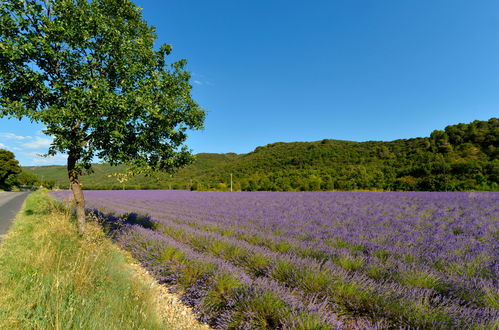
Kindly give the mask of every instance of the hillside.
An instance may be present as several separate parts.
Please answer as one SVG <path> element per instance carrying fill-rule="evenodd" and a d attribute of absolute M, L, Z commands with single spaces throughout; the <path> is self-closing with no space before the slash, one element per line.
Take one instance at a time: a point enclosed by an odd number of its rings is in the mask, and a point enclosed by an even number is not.
<path fill-rule="evenodd" d="M 158 173 L 153 176 L 147 177 L 141 175 L 129 178 L 128 182 L 120 183 L 114 174 L 123 172 L 127 169 L 123 166 L 112 166 L 105 164 L 93 164 L 93 173 L 81 177 L 85 189 L 185 189 L 184 180 L 190 180 L 191 177 L 208 177 L 212 172 L 235 159 L 239 156 L 233 153 L 225 154 L 218 154 L 202 153 L 196 155 L 196 163 L 181 169 L 173 178 L 170 174 Z M 55 181 L 56 185 L 62 189 L 69 186 L 66 171 L 66 167 L 61 165 L 51 165 L 49 166 L 27 166 L 23 167 L 24 171 L 35 174 L 41 179 Z"/>
<path fill-rule="evenodd" d="M 95 165 L 93 174 L 83 177 L 82 181 L 86 189 L 157 189 L 229 190 L 231 172 L 235 190 L 265 190 L 276 191 L 299 190 L 417 190 L 438 191 L 481 190 L 499 190 L 499 118 L 493 118 L 487 121 L 475 121 L 471 123 L 447 126 L 444 130 L 435 130 L 426 138 L 403 139 L 386 142 L 377 141 L 357 142 L 325 139 L 320 141 L 283 143 L 279 142 L 256 148 L 253 152 L 239 155 L 233 153 L 223 154 L 201 153 L 193 164 L 180 170 L 173 176 L 162 174 L 152 177 L 135 177 L 122 185 L 110 174 L 121 171 L 123 167 L 113 167 L 103 164 Z M 48 180 L 55 180 L 60 187 L 65 187 L 67 181 L 64 166 L 24 167 L 24 169 Z"/>

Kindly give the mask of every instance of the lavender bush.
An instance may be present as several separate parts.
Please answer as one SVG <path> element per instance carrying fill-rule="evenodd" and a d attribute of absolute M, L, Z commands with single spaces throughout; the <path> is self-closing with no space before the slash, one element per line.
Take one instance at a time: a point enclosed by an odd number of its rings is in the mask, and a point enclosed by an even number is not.
<path fill-rule="evenodd" d="M 201 318 L 217 328 L 286 328 L 301 329 L 413 327 L 430 328 L 491 328 L 499 326 L 499 193 L 415 193 L 331 192 L 241 193 L 170 191 L 87 191 L 88 205 L 108 220 L 106 226 L 112 229 L 118 242 L 129 251 L 162 282 L 181 289 L 185 302 L 195 307 Z M 68 191 L 53 192 L 56 197 L 63 199 L 69 196 Z"/>

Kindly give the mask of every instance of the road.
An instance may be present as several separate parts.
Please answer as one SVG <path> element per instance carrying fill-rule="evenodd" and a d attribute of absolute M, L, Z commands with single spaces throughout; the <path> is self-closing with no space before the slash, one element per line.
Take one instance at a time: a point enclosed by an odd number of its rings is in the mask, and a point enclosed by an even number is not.
<path fill-rule="evenodd" d="M 0 192 L 0 235 L 4 235 L 8 230 L 12 222 L 19 210 L 24 200 L 29 193 L 30 192 Z"/>

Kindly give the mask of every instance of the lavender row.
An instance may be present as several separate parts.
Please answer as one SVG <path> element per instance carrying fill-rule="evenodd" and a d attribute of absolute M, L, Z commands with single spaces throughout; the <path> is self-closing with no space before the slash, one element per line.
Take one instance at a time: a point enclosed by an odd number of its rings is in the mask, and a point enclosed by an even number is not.
<path fill-rule="evenodd" d="M 386 281 L 396 281 L 402 284 L 414 286 L 422 286 L 435 289 L 442 294 L 454 296 L 460 299 L 468 300 L 478 305 L 493 306 L 494 302 L 490 301 L 489 297 L 490 293 L 496 291 L 496 282 L 489 278 L 473 277 L 461 274 L 455 274 L 452 269 L 436 270 L 432 264 L 410 262 L 393 256 L 408 255 L 407 249 L 393 255 L 383 250 L 377 251 L 371 256 L 364 248 L 354 252 L 349 248 L 334 246 L 315 241 L 313 242 L 298 240 L 292 238 L 288 239 L 270 234 L 262 234 L 253 229 L 241 230 L 226 226 L 222 229 L 217 227 L 209 227 L 203 222 L 189 222 L 185 224 L 200 230 L 215 232 L 225 237 L 230 236 L 254 245 L 265 247 L 274 252 L 286 252 L 301 257 L 310 257 L 322 262 L 329 260 L 345 270 L 364 274 L 374 279 L 382 279 Z M 425 274 L 422 279 L 417 277 L 421 274 Z M 159 221 L 165 224 L 165 219 Z M 171 220 L 176 223 L 183 223 L 178 221 Z M 482 264 L 482 273 L 484 268 Z"/>
<path fill-rule="evenodd" d="M 462 298 L 468 299 L 479 304 L 489 304 L 489 292 L 494 292 L 494 283 L 489 279 L 481 279 L 466 275 L 452 274 L 448 276 L 427 266 L 426 263 L 406 263 L 406 261 L 392 256 L 410 256 L 408 249 L 393 247 L 389 249 L 374 250 L 374 255 L 369 255 L 369 249 L 362 245 L 360 256 L 358 251 L 352 255 L 348 249 L 334 247 L 316 240 L 312 241 L 297 240 L 292 238 L 285 240 L 272 234 L 258 235 L 259 229 L 248 229 L 240 230 L 232 223 L 225 223 L 223 232 L 231 234 L 250 242 L 268 247 L 282 252 L 290 249 L 302 256 L 309 256 L 321 259 L 327 258 L 331 259 L 341 266 L 349 270 L 357 270 L 365 272 L 373 278 L 395 279 L 401 282 L 411 285 L 431 287 L 440 291 L 453 292 Z M 478 274 L 483 273 L 488 269 L 489 278 L 494 272 L 493 266 L 497 267 L 497 262 L 494 264 L 492 259 L 482 261 L 482 266 L 473 262 L 477 258 L 470 260 L 470 264 L 474 265 Z M 210 221 L 208 226 L 205 220 L 196 221 L 192 220 L 187 224 L 195 225 L 199 228 L 214 225 Z M 460 265 L 454 260 L 445 260 L 449 264 Z M 454 267 L 447 267 L 444 271 L 454 270 Z M 423 279 L 418 278 L 419 274 L 425 274 Z M 425 257 L 431 260 L 431 254 Z M 439 260 L 440 265 L 445 261 Z M 177 219 L 173 221 L 183 221 Z"/>
<path fill-rule="evenodd" d="M 133 198 L 122 198 L 121 201 L 132 201 L 127 211 L 136 211 L 140 207 L 147 213 L 154 214 L 158 219 L 166 215 L 158 215 L 163 209 L 168 209 L 168 217 L 179 219 L 216 222 L 225 225 L 250 222 L 255 229 L 267 232 L 271 231 L 278 232 L 287 237 L 298 237 L 302 239 L 324 241 L 333 241 L 340 237 L 351 245 L 362 245 L 371 250 L 396 247 L 410 249 L 415 260 L 419 255 L 436 262 L 459 264 L 459 261 L 486 255 L 497 256 L 498 244 L 494 236 L 494 229 L 498 224 L 498 216 L 497 207 L 493 208 L 499 200 L 492 198 L 485 206 L 482 198 L 470 198 L 462 194 L 452 194 L 454 205 L 444 207 L 439 199 L 427 208 L 420 204 L 428 200 L 424 194 L 409 195 L 411 199 L 406 201 L 408 197 L 401 198 L 402 202 L 413 203 L 414 207 L 399 207 L 403 210 L 397 214 L 388 208 L 379 206 L 365 210 L 370 207 L 352 209 L 352 202 L 335 203 L 346 208 L 340 211 L 336 208 L 331 208 L 328 215 L 324 210 L 313 212 L 317 214 L 322 214 L 324 218 L 303 214 L 311 209 L 305 207 L 292 216 L 287 216 L 291 213 L 281 205 L 277 209 L 284 214 L 272 214 L 268 212 L 257 212 L 253 209 L 246 215 L 241 214 L 242 207 L 232 208 L 233 200 L 225 201 L 226 213 L 219 209 L 214 216 L 210 209 L 202 205 L 203 198 L 190 205 L 185 203 L 200 195 L 183 192 L 181 198 L 186 194 L 189 198 L 174 206 L 175 200 L 168 205 L 162 205 L 162 199 L 153 199 L 146 203 L 141 198 L 137 204 Z M 263 200 L 252 204 L 266 206 Z M 163 200 L 169 201 L 170 197 L 167 193 Z M 494 193 L 484 195 L 495 197 Z M 288 201 L 287 206 L 295 204 Z M 380 212 L 373 211 L 381 208 Z M 436 194 L 430 194 L 431 198 Z M 115 199 L 112 195 L 109 199 Z M 481 202 L 473 204 L 473 201 Z"/>
<path fill-rule="evenodd" d="M 286 328 L 305 329 L 307 324 L 312 324 L 319 329 L 339 328 L 343 324 L 339 317 L 329 311 L 319 299 L 305 299 L 299 291 L 291 290 L 281 286 L 274 281 L 266 279 L 253 280 L 240 269 L 227 262 L 215 257 L 194 251 L 190 247 L 171 238 L 138 226 L 128 226 L 118 234 L 117 241 L 145 266 L 160 282 L 177 285 L 183 288 L 182 300 L 187 304 L 194 307 L 200 314 L 203 321 L 209 322 L 213 326 L 221 329 L 245 326 L 272 328 Z M 248 303 L 269 305 L 263 307 L 280 308 L 280 312 L 250 307 Z M 254 313 L 248 313 L 252 308 Z M 242 308 L 249 307 L 247 311 Z"/>
<path fill-rule="evenodd" d="M 219 237 L 206 236 L 201 233 L 194 237 L 191 228 L 187 226 L 181 227 L 172 223 L 165 229 L 177 239 L 182 239 L 204 252 L 208 249 L 214 251 L 219 255 L 226 252 L 229 260 L 238 262 L 254 275 L 262 275 L 270 269 L 272 276 L 290 286 L 297 285 L 306 290 L 312 290 L 312 293 L 325 292 L 332 288 L 336 291 L 340 291 L 342 296 L 331 299 L 351 309 L 359 311 L 359 307 L 373 311 L 377 309 L 384 310 L 385 314 L 390 312 L 392 317 L 399 318 L 403 315 L 409 325 L 427 325 L 435 326 L 439 321 L 432 317 L 432 314 L 442 314 L 442 312 L 435 313 L 436 310 L 443 309 L 454 316 L 454 319 L 461 319 L 459 325 L 480 322 L 485 315 L 485 321 L 490 319 L 494 316 L 487 309 L 477 310 L 462 308 L 447 299 L 433 299 L 433 304 L 422 306 L 417 302 L 427 300 L 426 298 L 435 294 L 430 290 L 408 290 L 399 286 L 389 285 L 384 284 L 380 287 L 374 283 L 369 283 L 363 278 L 357 276 L 353 282 L 348 280 L 349 275 L 336 269 L 327 264 L 313 267 L 313 261 L 296 258 L 289 258 L 250 246 L 246 246 L 246 253 L 241 256 L 241 244 L 232 244 L 229 248 L 225 247 L 225 251 L 221 247 L 225 241 Z M 330 280 L 330 273 L 334 273 L 344 280 L 340 283 L 332 286 Z M 324 283 L 317 283 L 316 277 L 328 282 L 328 287 L 323 287 Z M 273 266 L 268 268 L 268 259 L 275 261 Z M 418 310 L 418 317 L 414 320 L 414 310 Z M 176 231 L 171 229 L 178 227 Z M 368 290 L 370 286 L 372 290 Z"/>
<path fill-rule="evenodd" d="M 373 256 L 380 255 L 384 260 L 389 256 L 393 256 L 397 259 L 403 258 L 408 260 L 412 263 L 420 261 L 426 265 L 430 265 L 440 271 L 459 273 L 465 274 L 464 276 L 490 277 L 497 272 L 498 267 L 497 258 L 493 258 L 496 253 L 497 249 L 485 249 L 482 243 L 481 250 L 477 249 L 470 249 L 469 243 L 463 243 L 467 252 L 460 255 L 452 254 L 443 254 L 440 246 L 433 248 L 425 245 L 423 250 L 413 247 L 402 247 L 397 244 L 391 245 L 382 245 L 368 241 L 358 242 L 351 242 L 344 240 L 340 235 L 339 238 L 325 240 L 326 243 L 338 245 L 338 241 L 357 250 L 362 249 L 364 254 Z M 278 236 L 295 238 L 296 236 L 302 235 L 292 243 L 298 241 L 306 241 L 308 250 L 317 250 L 318 252 L 324 250 L 324 240 L 317 239 L 313 239 L 313 235 L 307 235 L 306 240 L 303 239 L 303 229 L 296 229 L 294 233 L 286 232 Z M 208 220 L 198 217 L 194 219 L 181 219 L 175 218 L 176 221 L 195 222 L 201 225 L 205 224 L 211 226 L 216 227 L 217 224 L 225 230 L 236 230 L 239 223 Z M 145 211 L 160 219 L 166 217 L 153 209 L 149 210 L 138 205 L 132 205 L 125 208 L 121 205 L 118 206 L 123 210 L 132 210 L 132 209 Z M 247 226 L 242 226 L 247 235 L 251 235 L 253 232 L 262 233 L 267 233 L 267 236 L 276 236 L 272 232 L 261 227 L 254 227 L 247 230 Z M 450 241 L 449 237 L 445 237 L 440 240 L 445 243 Z M 457 240 L 454 234 L 450 239 Z M 391 268 L 398 266 L 391 263 Z M 460 238 L 459 242 L 467 242 Z M 109 201 L 109 205 L 114 204 Z M 171 218 L 170 215 L 165 218 Z M 444 268 L 443 265 L 449 265 Z"/>
<path fill-rule="evenodd" d="M 204 232 L 185 225 L 171 223 L 166 227 L 163 222 L 158 229 L 205 253 L 212 253 L 244 268 L 248 274 L 255 276 L 268 276 L 290 287 L 298 288 L 311 294 L 330 293 L 329 300 L 348 313 L 363 313 L 383 315 L 390 318 L 394 321 L 398 319 L 403 320 L 401 325 L 418 326 L 435 326 L 436 320 L 449 316 L 448 325 L 466 325 L 485 322 L 496 319 L 499 315 L 496 310 L 489 308 L 477 308 L 461 307 L 466 303 L 452 298 L 447 298 L 441 295 L 432 288 L 412 288 L 394 283 L 373 281 L 365 276 L 346 271 L 329 261 L 320 263 L 310 258 L 301 258 L 289 253 L 278 253 L 228 237 L 224 237 L 216 233 Z M 417 310 L 418 315 L 416 320 L 414 315 Z M 433 301 L 425 299 L 431 296 Z M 419 277 L 427 274 L 418 273 Z"/>
<path fill-rule="evenodd" d="M 275 278 L 277 268 L 284 275 L 281 284 L 307 291 L 304 283 L 327 283 L 328 302 L 352 305 L 347 307 L 362 315 L 371 315 L 378 310 L 378 315 L 402 316 L 407 325 L 427 326 L 417 314 L 429 313 L 426 322 L 459 326 L 474 324 L 497 324 L 498 288 L 498 241 L 497 237 L 499 194 L 489 193 L 472 194 L 380 193 L 204 193 L 148 191 L 144 192 L 91 192 L 88 204 L 120 213 L 135 211 L 150 214 L 163 225 L 167 225 L 166 232 L 173 236 L 180 232 L 193 234 L 183 242 L 201 251 L 225 258 L 227 246 L 255 252 L 265 258 L 247 266 L 258 269 L 258 264 L 267 261 L 267 265 L 260 275 L 249 273 L 255 279 Z M 391 310 L 398 304 L 403 310 Z M 293 277 L 294 272 L 303 274 Z M 304 278 L 305 274 L 315 280 Z M 331 288 L 336 288 L 333 296 Z"/>

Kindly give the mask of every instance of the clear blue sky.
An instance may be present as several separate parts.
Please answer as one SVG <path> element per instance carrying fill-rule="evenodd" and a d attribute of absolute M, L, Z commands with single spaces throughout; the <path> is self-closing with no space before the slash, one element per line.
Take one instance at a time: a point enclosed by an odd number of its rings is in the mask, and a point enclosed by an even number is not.
<path fill-rule="evenodd" d="M 433 129 L 441 129 L 450 124 L 488 119 L 499 115 L 499 1 L 421 0 L 374 0 L 370 1 L 350 0 L 295 1 L 291 0 L 184 0 L 180 1 L 136 0 L 149 24 L 156 26 L 160 43 L 173 44 L 173 58 L 186 58 L 191 72 L 194 97 L 208 112 L 204 130 L 191 133 L 187 144 L 196 152 L 249 152 L 257 146 L 279 141 L 310 141 L 328 138 L 358 141 L 383 140 L 428 136 Z M 0 124 L 0 143 L 14 151 L 22 164 L 63 163 L 63 158 L 41 159 L 34 154 L 43 151 L 49 140 L 39 134 L 40 126 L 1 119 Z"/>

